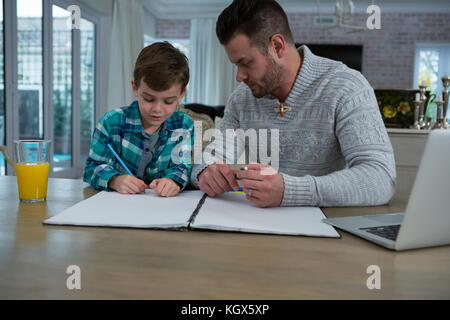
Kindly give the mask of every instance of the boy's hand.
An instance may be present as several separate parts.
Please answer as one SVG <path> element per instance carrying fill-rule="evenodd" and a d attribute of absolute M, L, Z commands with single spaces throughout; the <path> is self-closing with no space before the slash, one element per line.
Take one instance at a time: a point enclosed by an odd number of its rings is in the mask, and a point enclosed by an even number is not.
<path fill-rule="evenodd" d="M 175 196 L 179 193 L 180 189 L 181 189 L 179 185 L 171 179 L 169 178 L 160 178 L 162 179 L 157 179 L 153 180 L 149 186 L 152 189 L 159 195 L 165 197 L 170 197 Z"/>
<path fill-rule="evenodd" d="M 118 175 L 111 178 L 108 182 L 108 187 L 117 191 L 122 194 L 135 194 L 139 193 L 144 192 L 148 185 L 143 181 L 133 176 L 129 175 Z"/>

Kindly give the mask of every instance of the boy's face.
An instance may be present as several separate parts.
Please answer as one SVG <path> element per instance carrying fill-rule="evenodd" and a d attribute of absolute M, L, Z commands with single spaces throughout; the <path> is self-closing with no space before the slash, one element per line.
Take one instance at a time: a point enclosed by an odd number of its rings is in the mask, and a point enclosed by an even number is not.
<path fill-rule="evenodd" d="M 176 84 L 167 90 L 163 91 L 156 91 L 152 89 L 141 79 L 141 83 L 137 89 L 134 79 L 131 81 L 134 94 L 138 99 L 139 109 L 143 127 L 146 132 L 153 133 L 172 115 L 175 110 L 178 103 L 180 102 L 184 95 L 186 90 L 181 91 L 181 84 Z"/>

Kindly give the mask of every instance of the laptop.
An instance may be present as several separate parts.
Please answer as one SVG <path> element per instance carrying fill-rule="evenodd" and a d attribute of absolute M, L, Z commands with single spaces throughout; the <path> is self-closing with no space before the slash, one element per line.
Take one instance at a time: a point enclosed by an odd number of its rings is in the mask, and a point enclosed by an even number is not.
<path fill-rule="evenodd" d="M 366 239 L 389 249 L 398 251 L 419 248 L 450 244 L 450 130 L 434 130 L 430 132 L 414 183 L 405 212 L 403 213 L 358 216 L 324 219 L 323 222 Z"/>

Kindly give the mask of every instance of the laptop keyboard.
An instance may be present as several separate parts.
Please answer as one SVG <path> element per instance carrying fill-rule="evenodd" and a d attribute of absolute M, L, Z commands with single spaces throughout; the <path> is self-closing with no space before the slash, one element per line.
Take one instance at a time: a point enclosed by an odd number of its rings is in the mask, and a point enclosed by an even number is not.
<path fill-rule="evenodd" d="M 394 241 L 396 241 L 397 236 L 400 228 L 400 224 L 396 225 L 390 225 L 377 227 L 361 228 L 360 229 L 375 235 Z"/>

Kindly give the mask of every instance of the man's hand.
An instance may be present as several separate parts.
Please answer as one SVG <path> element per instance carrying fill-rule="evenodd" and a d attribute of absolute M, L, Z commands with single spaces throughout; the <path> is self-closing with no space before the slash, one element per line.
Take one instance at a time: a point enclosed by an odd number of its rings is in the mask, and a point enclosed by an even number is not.
<path fill-rule="evenodd" d="M 222 163 L 214 163 L 202 171 L 198 176 L 199 186 L 202 191 L 208 194 L 208 196 L 214 197 L 215 196 L 229 191 L 232 189 L 236 191 L 240 188 L 236 180 L 234 175 L 236 171 L 230 166 L 226 164 Z"/>
<path fill-rule="evenodd" d="M 248 200 L 257 206 L 262 207 L 276 207 L 281 205 L 284 193 L 284 181 L 283 176 L 267 164 L 250 164 L 245 166 L 249 169 L 246 171 L 239 171 L 237 175 L 244 187 L 244 191 Z"/>
<path fill-rule="evenodd" d="M 144 192 L 148 185 L 143 181 L 133 176 L 129 175 L 117 175 L 113 177 L 108 181 L 108 188 L 115 190 L 122 194 L 135 194 L 139 193 Z"/>
<path fill-rule="evenodd" d="M 181 189 L 179 185 L 171 179 L 169 178 L 160 178 L 162 179 L 157 179 L 153 180 L 149 186 L 152 189 L 159 195 L 165 197 L 172 197 L 177 195 Z"/>

